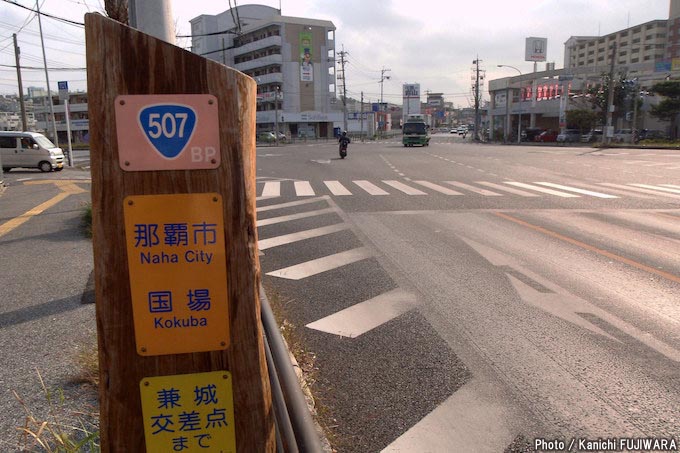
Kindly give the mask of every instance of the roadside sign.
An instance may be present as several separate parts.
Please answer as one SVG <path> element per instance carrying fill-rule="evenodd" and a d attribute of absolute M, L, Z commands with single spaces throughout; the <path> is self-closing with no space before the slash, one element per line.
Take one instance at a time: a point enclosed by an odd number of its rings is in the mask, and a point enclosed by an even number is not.
<path fill-rule="evenodd" d="M 59 97 L 60 101 L 68 100 L 69 95 L 68 94 L 68 82 L 66 81 L 57 81 L 58 85 Z"/>
<path fill-rule="evenodd" d="M 125 231 L 129 274 L 137 351 L 141 355 L 158 355 L 208 351 L 226 349 L 230 343 L 222 197 L 216 193 L 194 194 L 142 195 L 126 197 L 124 201 Z"/>
<path fill-rule="evenodd" d="M 121 95 L 116 97 L 115 104 L 116 128 L 118 142 L 119 164 L 123 170 L 129 171 L 213 169 L 219 167 L 220 161 L 218 104 L 215 97 L 211 95 Z"/>
<path fill-rule="evenodd" d="M 164 452 L 181 451 L 189 453 L 194 452 L 211 452 L 236 453 L 235 434 L 234 409 L 231 375 L 229 371 L 215 371 L 212 372 L 143 378 L 140 383 L 140 390 L 146 447 L 147 452 Z"/>

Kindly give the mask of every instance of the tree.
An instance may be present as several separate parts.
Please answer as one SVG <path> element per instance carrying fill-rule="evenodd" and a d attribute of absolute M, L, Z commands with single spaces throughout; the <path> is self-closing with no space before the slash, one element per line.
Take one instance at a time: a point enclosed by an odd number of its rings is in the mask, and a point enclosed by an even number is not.
<path fill-rule="evenodd" d="M 678 135 L 677 126 L 677 118 L 680 113 L 680 80 L 668 80 L 656 84 L 652 86 L 651 91 L 666 98 L 651 108 L 650 114 L 655 117 L 666 121 L 670 121 L 671 125 L 671 138 L 676 139 Z"/>
<path fill-rule="evenodd" d="M 610 79 L 609 74 L 603 73 L 601 76 L 602 82 L 588 89 L 587 94 L 594 108 L 598 109 L 601 115 L 601 124 L 606 124 L 608 99 L 609 95 Z M 624 115 L 625 111 L 624 107 L 627 95 L 626 73 L 620 72 L 614 79 L 614 105 L 615 109 L 613 115 L 614 122 L 618 118 Z"/>
<path fill-rule="evenodd" d="M 568 127 L 573 128 L 578 128 L 583 133 L 593 128 L 597 123 L 598 115 L 595 111 L 586 109 L 577 109 L 575 110 L 570 110 L 566 112 L 566 119 Z"/>
<path fill-rule="evenodd" d="M 104 0 L 105 11 L 110 18 L 120 22 L 127 25 L 128 23 L 128 0 Z"/>

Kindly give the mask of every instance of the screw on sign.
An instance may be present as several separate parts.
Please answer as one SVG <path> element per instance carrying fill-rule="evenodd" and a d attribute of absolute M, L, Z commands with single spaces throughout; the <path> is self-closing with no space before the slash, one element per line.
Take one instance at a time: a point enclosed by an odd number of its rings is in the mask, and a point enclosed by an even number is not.
<path fill-rule="evenodd" d="M 227 371 L 215 371 L 206 373 L 153 377 L 143 379 L 140 384 L 140 389 L 146 446 L 148 452 L 175 451 L 192 452 L 196 451 L 211 452 L 235 453 L 235 438 L 233 396 L 231 382 L 231 374 Z"/>
<path fill-rule="evenodd" d="M 141 195 L 127 197 L 124 207 L 125 227 L 135 335 L 138 352 L 143 355 L 158 355 L 220 350 L 229 345 L 229 327 L 226 258 L 221 196 L 213 193 L 194 194 Z"/>
<path fill-rule="evenodd" d="M 219 120 L 216 98 L 211 95 L 122 95 L 116 97 L 115 108 L 116 115 L 119 161 L 121 168 L 126 171 L 214 169 L 220 165 Z"/>

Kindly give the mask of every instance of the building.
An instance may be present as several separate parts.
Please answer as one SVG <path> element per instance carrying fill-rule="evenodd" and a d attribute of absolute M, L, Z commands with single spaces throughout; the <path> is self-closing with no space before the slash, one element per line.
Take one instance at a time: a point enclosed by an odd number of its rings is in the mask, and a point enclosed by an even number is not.
<path fill-rule="evenodd" d="M 257 83 L 257 132 L 274 130 L 277 125 L 280 131 L 292 137 L 333 137 L 333 127 L 342 125 L 343 115 L 336 95 L 335 60 L 335 27 L 332 22 L 305 18 L 281 16 L 279 10 L 264 5 L 244 5 L 233 8 L 215 16 L 201 15 L 191 20 L 192 34 L 192 51 L 238 70 L 252 77 Z"/>
<path fill-rule="evenodd" d="M 633 65 L 641 63 L 651 64 L 655 62 L 664 60 L 667 38 L 667 20 L 655 20 L 600 37 L 572 37 L 564 44 L 564 68 L 574 68 L 598 66 L 604 66 L 611 61 L 612 52 L 616 52 L 615 65 Z"/>
<path fill-rule="evenodd" d="M 490 114 L 490 133 L 493 138 L 516 136 L 518 124 L 521 118 L 521 128 L 533 127 L 558 130 L 566 127 L 566 111 L 573 109 L 592 108 L 592 104 L 587 100 L 589 88 L 602 83 L 602 75 L 610 72 L 613 55 L 614 71 L 617 78 L 621 74 L 638 88 L 640 93 L 646 93 L 656 83 L 672 77 L 680 77 L 680 0 L 670 0 L 669 19 L 651 21 L 599 37 L 589 36 L 573 36 L 564 43 L 564 69 L 552 69 L 489 81 L 489 90 L 491 97 Z M 640 109 L 634 108 L 632 100 L 614 112 L 614 129 L 664 129 L 668 126 L 649 115 L 650 106 L 659 101 L 656 97 L 645 95 L 640 98 L 643 102 Z"/>
<path fill-rule="evenodd" d="M 87 93 L 83 92 L 69 92 L 69 113 L 71 137 L 73 143 L 85 143 L 89 141 L 89 123 L 87 97 Z M 34 115 L 36 120 L 35 129 L 52 138 L 53 134 L 52 123 L 50 116 L 50 108 L 48 102 L 48 98 L 45 92 L 45 96 L 32 98 Z M 67 143 L 67 128 L 64 102 L 60 101 L 58 94 L 52 97 L 56 129 L 60 146 Z"/>

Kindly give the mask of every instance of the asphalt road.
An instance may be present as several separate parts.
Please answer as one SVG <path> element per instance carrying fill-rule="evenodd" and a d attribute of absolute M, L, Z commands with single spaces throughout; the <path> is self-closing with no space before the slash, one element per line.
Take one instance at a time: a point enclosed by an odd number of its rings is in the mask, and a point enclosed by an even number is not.
<path fill-rule="evenodd" d="M 81 382 L 79 355 L 96 345 L 96 330 L 93 297 L 86 286 L 93 267 L 91 241 L 83 233 L 81 217 L 84 206 L 89 200 L 89 173 L 69 169 L 56 173 L 42 173 L 32 170 L 14 170 L 4 175 L 8 185 L 0 197 L 0 311 L 0 356 L 3 362 L 0 371 L 0 452 L 25 451 L 20 447 L 31 447 L 33 443 L 20 441 L 20 428 L 25 426 L 37 433 L 43 421 L 50 421 L 49 427 L 56 427 L 56 422 L 71 426 L 81 426 L 92 431 L 90 414 L 96 413 L 96 392 Z M 52 399 L 52 413 L 41 382 L 41 378 Z M 46 440 L 48 428 L 40 437 Z M 26 424 L 31 417 L 36 421 Z"/>
<path fill-rule="evenodd" d="M 526 449 L 537 439 L 575 441 L 574 452 L 582 439 L 678 436 L 680 322 L 680 151 L 481 145 L 443 134 L 424 148 L 404 148 L 396 141 L 351 144 L 348 159 L 340 160 L 333 141 L 258 148 L 258 229 L 262 271 L 269 298 L 283 312 L 311 384 L 321 420 L 335 449 L 342 452 L 447 452 L 451 451 L 492 452 Z M 1 388 L 0 451 L 13 451 L 25 413 L 12 392 L 17 392 L 39 419 L 47 410 L 36 367 L 50 388 L 64 388 L 68 409 L 82 409 L 83 388 L 72 381 L 77 374 L 76 355 L 95 335 L 94 306 L 83 302 L 92 265 L 90 241 L 81 234 L 79 217 L 89 189 L 86 152 L 77 157 L 81 169 L 52 173 L 14 170 L 4 177 L 11 184 L 0 198 L 0 292 L 3 302 L 0 312 Z M 44 211 L 7 231 L 2 227 L 43 202 Z"/>
<path fill-rule="evenodd" d="M 279 301 L 313 365 L 312 387 L 333 445 L 342 452 L 473 451 L 494 452 L 531 445 L 539 439 L 574 441 L 573 450 L 584 447 L 580 442 L 602 438 L 678 437 L 680 322 L 680 151 L 479 145 L 448 136 L 435 137 L 428 148 L 404 148 L 398 143 L 351 143 L 347 160 L 339 160 L 335 143 L 298 145 L 258 149 L 258 218 L 262 268 L 268 293 Z"/>

